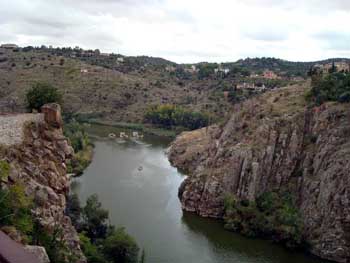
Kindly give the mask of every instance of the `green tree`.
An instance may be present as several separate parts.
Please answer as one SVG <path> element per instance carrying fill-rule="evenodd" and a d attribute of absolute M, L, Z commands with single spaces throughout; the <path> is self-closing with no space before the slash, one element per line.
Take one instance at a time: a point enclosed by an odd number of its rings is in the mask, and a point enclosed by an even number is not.
<path fill-rule="evenodd" d="M 85 233 L 80 233 L 79 235 L 81 250 L 82 248 L 83 252 L 87 259 L 88 263 L 107 263 L 107 261 L 104 257 L 104 256 L 99 250 L 97 246 L 91 243 L 91 241 L 88 237 L 83 234 Z"/>
<path fill-rule="evenodd" d="M 80 223 L 82 208 L 81 208 L 79 199 L 78 195 L 74 193 L 75 194 L 70 194 L 67 199 L 66 211 L 66 215 L 67 213 L 71 219 L 72 223 L 76 229 L 80 229 Z"/>
<path fill-rule="evenodd" d="M 102 204 L 100 203 L 96 194 L 94 194 L 87 199 L 85 207 L 84 206 L 82 215 L 83 219 L 83 228 L 86 232 L 88 237 L 94 242 L 96 239 L 105 238 L 107 234 L 109 228 L 108 221 L 108 211 L 102 208 Z"/>
<path fill-rule="evenodd" d="M 40 111 L 41 108 L 44 104 L 49 103 L 61 103 L 62 101 L 62 94 L 54 87 L 51 84 L 42 82 L 37 82 L 39 83 L 34 84 L 31 89 L 27 91 L 26 96 L 27 104 L 29 109 L 34 109 Z"/>
<path fill-rule="evenodd" d="M 107 259 L 114 263 L 138 263 L 138 258 L 139 248 L 136 242 L 131 236 L 127 234 L 124 228 L 119 228 L 110 235 L 106 239 L 103 244 L 103 251 Z"/>
<path fill-rule="evenodd" d="M 335 73 L 328 74 L 324 76 L 320 75 L 312 75 L 312 88 L 307 95 L 307 99 L 312 101 L 319 105 L 327 101 L 338 101 L 344 103 L 350 101 L 350 73 L 335 72 Z"/>

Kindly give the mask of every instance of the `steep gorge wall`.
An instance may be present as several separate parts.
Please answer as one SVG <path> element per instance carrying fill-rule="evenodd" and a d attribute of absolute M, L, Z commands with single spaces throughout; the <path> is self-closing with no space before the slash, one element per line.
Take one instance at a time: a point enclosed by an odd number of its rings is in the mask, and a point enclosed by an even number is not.
<path fill-rule="evenodd" d="M 179 196 L 184 210 L 195 212 L 202 216 L 222 218 L 224 214 L 224 200 L 227 195 L 234 195 L 237 199 L 253 201 L 263 193 L 271 191 L 287 191 L 294 196 L 302 218 L 304 239 L 309 245 L 312 253 L 326 259 L 342 262 L 350 262 L 350 116 L 350 108 L 348 104 L 342 105 L 331 103 L 315 108 L 308 108 L 303 99 L 305 87 L 292 87 L 272 92 L 238 105 L 229 120 L 220 127 L 213 127 L 183 134 L 178 137 L 172 145 L 169 152 L 169 158 L 172 164 L 188 172 L 189 176 L 180 187 Z"/>
<path fill-rule="evenodd" d="M 33 213 L 43 227 L 51 234 L 57 226 L 63 230 L 63 238 L 71 252 L 79 258 L 79 262 L 86 262 L 85 258 L 81 251 L 79 243 L 79 237 L 69 218 L 64 214 L 66 203 L 66 196 L 69 190 L 69 179 L 66 173 L 66 160 L 72 156 L 73 150 L 64 136 L 62 130 L 62 123 L 60 113 L 60 109 L 58 105 L 52 104 L 43 109 L 44 114 L 24 114 L 0 115 L 0 143 L 2 150 L 1 154 L 10 164 L 10 172 L 9 177 L 5 180 L 8 185 L 20 182 L 24 184 L 27 195 L 33 197 L 34 203 Z"/>

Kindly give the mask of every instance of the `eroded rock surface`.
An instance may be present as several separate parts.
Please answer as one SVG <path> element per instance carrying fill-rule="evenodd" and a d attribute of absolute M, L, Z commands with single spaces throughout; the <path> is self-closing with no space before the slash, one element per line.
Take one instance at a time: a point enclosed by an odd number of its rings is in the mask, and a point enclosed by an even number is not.
<path fill-rule="evenodd" d="M 305 88 L 296 86 L 269 93 L 237 105 L 228 121 L 220 127 L 213 127 L 180 135 L 174 142 L 169 151 L 169 159 L 173 165 L 188 172 L 188 177 L 179 188 L 179 196 L 184 210 L 195 212 L 202 216 L 220 218 L 224 215 L 224 199 L 227 194 L 233 195 L 239 200 L 254 200 L 262 194 L 271 191 L 289 191 L 297 200 L 297 205 L 303 221 L 303 237 L 310 247 L 312 253 L 326 259 L 342 262 L 350 262 L 350 109 L 349 104 L 328 103 L 320 107 L 309 108 L 304 101 Z"/>
<path fill-rule="evenodd" d="M 23 114 L 7 116 L 0 116 L 0 131 L 2 135 L 10 132 L 12 135 L 2 139 L 1 143 L 5 145 L 5 157 L 10 164 L 11 169 L 8 179 L 8 184 L 13 184 L 19 181 L 25 185 L 25 190 L 27 195 L 33 197 L 35 206 L 33 210 L 35 217 L 45 229 L 52 233 L 58 227 L 62 228 L 64 239 L 69 248 L 80 260 L 79 262 L 86 262 L 85 258 L 80 248 L 78 234 L 73 226 L 69 217 L 64 214 L 66 203 L 66 196 L 69 190 L 69 179 L 66 173 L 66 161 L 73 155 L 73 149 L 63 135 L 61 117 L 60 110 L 59 106 L 50 104 L 46 107 L 45 114 Z M 11 126 L 12 130 L 8 131 Z"/>

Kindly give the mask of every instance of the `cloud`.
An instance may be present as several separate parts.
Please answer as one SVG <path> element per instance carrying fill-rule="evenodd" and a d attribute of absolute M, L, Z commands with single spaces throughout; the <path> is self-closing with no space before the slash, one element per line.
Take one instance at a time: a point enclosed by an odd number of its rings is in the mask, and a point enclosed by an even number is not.
<path fill-rule="evenodd" d="M 350 50 L 349 45 L 350 47 L 350 32 L 346 32 L 328 31 L 324 31 L 326 32 L 321 32 L 315 35 L 315 37 L 319 39 L 321 41 L 323 41 L 325 47 L 332 50 L 346 51 Z"/>
<path fill-rule="evenodd" d="M 82 1 L 60 0 L 0 0 L 0 5 L 4 7 L 0 11 L 0 42 L 16 42 L 22 46 L 30 45 L 79 46 L 85 48 L 98 48 L 105 52 L 114 52 L 129 55 L 145 55 L 158 56 L 178 62 L 219 61 L 232 61 L 243 57 L 264 56 L 273 56 L 291 60 L 316 60 L 328 57 L 344 56 L 350 53 L 348 19 L 350 15 L 350 2 L 342 0 L 327 1 L 323 0 L 297 0 L 293 1 L 281 0 L 175 0 L 88 0 Z"/>

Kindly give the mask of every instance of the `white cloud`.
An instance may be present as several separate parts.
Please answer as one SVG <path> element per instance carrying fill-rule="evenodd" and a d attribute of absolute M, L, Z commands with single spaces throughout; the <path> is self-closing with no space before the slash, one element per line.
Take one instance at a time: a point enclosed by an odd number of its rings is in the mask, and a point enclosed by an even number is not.
<path fill-rule="evenodd" d="M 39 45 L 80 46 L 84 48 L 98 48 L 103 51 L 121 53 L 127 55 L 144 55 L 159 56 L 178 62 L 221 61 L 231 61 L 244 57 L 273 56 L 296 61 L 316 60 L 331 57 L 349 56 L 350 52 L 348 19 L 350 14 L 350 2 L 346 0 L 312 0 L 308 1 L 300 0 L 218 0 L 214 1 L 204 0 L 94 0 L 77 1 L 64 0 L 0 0 L 0 5 L 5 8 L 0 9 L 0 42 L 16 42 L 21 45 Z"/>

